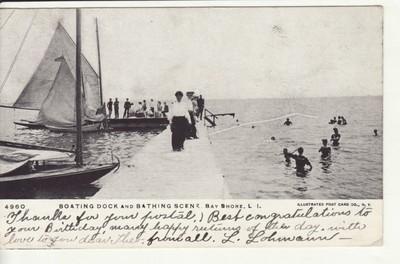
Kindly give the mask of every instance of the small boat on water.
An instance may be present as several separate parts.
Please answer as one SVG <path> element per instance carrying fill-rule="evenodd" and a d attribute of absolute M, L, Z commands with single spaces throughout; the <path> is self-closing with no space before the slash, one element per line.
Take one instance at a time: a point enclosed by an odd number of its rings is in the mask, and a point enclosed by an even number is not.
<path fill-rule="evenodd" d="M 12 105 L 0 105 L 3 107 L 18 109 L 38 111 L 36 118 L 33 120 L 24 119 L 13 122 L 16 125 L 31 129 L 49 129 L 53 131 L 69 132 L 75 126 L 76 108 L 73 98 L 75 98 L 76 68 L 75 62 L 76 58 L 75 51 L 77 45 L 60 22 L 59 22 L 39 64 L 22 90 L 16 100 Z M 99 75 L 95 71 L 87 59 L 81 54 L 81 80 L 82 91 L 81 95 L 82 109 L 83 132 L 87 131 L 91 132 L 96 128 L 101 129 L 100 123 L 106 120 L 105 110 L 102 103 Z"/>
<path fill-rule="evenodd" d="M 42 124 L 34 121 L 31 121 L 22 119 L 18 121 L 14 121 L 14 124 L 17 125 L 25 127 L 31 129 L 44 129 L 46 128 L 45 125 Z"/>
<path fill-rule="evenodd" d="M 82 131 L 85 133 L 91 132 L 108 131 L 131 131 L 152 129 L 165 129 L 169 124 L 168 118 L 130 118 L 128 119 L 107 119 L 108 127 L 104 129 L 104 123 L 99 123 L 87 124 L 82 126 Z M 14 124 L 30 129 L 48 129 L 53 132 L 70 133 L 76 133 L 76 130 L 74 126 L 66 126 L 64 127 L 60 126 L 44 125 L 33 121 L 23 120 L 15 121 Z"/>
<path fill-rule="evenodd" d="M 14 124 L 25 127 L 29 129 L 49 129 L 50 131 L 57 132 L 61 132 L 66 133 L 64 132 L 71 133 L 76 133 L 76 129 L 75 126 L 60 126 L 44 125 L 33 121 L 25 120 L 21 120 L 19 121 L 15 121 Z M 93 123 L 91 124 L 87 124 L 82 126 L 82 132 L 94 132 L 102 130 L 101 128 L 102 124 L 100 123 Z"/>
<path fill-rule="evenodd" d="M 76 58 L 73 65 L 76 73 L 73 75 L 65 59 L 59 60 L 61 64 L 57 73 L 64 72 L 60 81 L 69 81 L 67 89 L 62 90 L 63 86 L 58 86 L 58 89 L 52 89 L 47 98 L 58 98 L 58 100 L 51 100 L 44 103 L 46 109 L 57 109 L 57 105 L 66 107 L 69 105 L 73 110 L 67 109 L 67 112 L 46 112 L 49 120 L 61 121 L 74 119 L 72 128 L 76 130 L 76 148 L 73 150 L 69 150 L 4 141 L 0 141 L 0 190 L 4 190 L 16 186 L 22 189 L 39 187 L 41 188 L 53 185 L 59 187 L 68 184 L 68 186 L 88 184 L 93 182 L 119 167 L 119 161 L 116 157 L 117 162 L 112 161 L 110 164 L 84 164 L 82 152 L 82 135 L 83 130 L 82 121 L 87 116 L 85 110 L 86 110 L 82 94 L 82 66 L 81 45 L 80 10 L 76 9 L 76 22 L 77 26 L 76 35 L 77 43 L 75 52 L 76 56 L 70 56 Z M 54 93 L 56 91 L 65 91 L 60 94 Z M 73 92 L 71 88 L 75 88 Z"/>
<path fill-rule="evenodd" d="M 14 186 L 25 187 L 38 187 L 59 186 L 63 184 L 74 185 L 82 185 L 92 183 L 113 170 L 116 170 L 119 165 L 119 160 L 110 164 L 101 164 L 77 165 L 74 159 L 74 151 L 12 142 L 4 141 L 0 141 L 0 188 L 8 188 Z"/>
<path fill-rule="evenodd" d="M 77 130 L 74 127 L 74 107 L 73 102 L 69 99 L 74 97 L 75 88 L 75 65 L 74 65 L 76 44 L 63 25 L 59 22 L 40 62 L 36 69 L 15 102 L 11 105 L 0 105 L 4 107 L 17 109 L 32 110 L 39 111 L 35 120 L 22 119 L 14 122 L 15 125 L 30 129 L 48 129 L 54 132 L 73 133 Z M 97 55 L 98 59 L 98 71 L 97 73 L 82 53 L 82 63 L 81 67 L 82 73 L 82 119 L 84 124 L 82 128 L 82 132 L 98 132 L 114 130 L 125 130 L 123 131 L 150 129 L 164 129 L 168 124 L 167 118 L 145 118 L 111 119 L 106 120 L 105 107 L 103 100 L 100 45 L 98 23 L 96 18 Z"/>
<path fill-rule="evenodd" d="M 46 128 L 53 132 L 68 133 L 75 133 L 78 131 L 77 130 L 75 126 L 57 126 L 45 125 Z M 91 123 L 93 124 L 88 124 L 82 125 L 82 132 L 85 133 L 94 132 L 98 132 L 104 130 L 103 125 L 102 123 Z"/>

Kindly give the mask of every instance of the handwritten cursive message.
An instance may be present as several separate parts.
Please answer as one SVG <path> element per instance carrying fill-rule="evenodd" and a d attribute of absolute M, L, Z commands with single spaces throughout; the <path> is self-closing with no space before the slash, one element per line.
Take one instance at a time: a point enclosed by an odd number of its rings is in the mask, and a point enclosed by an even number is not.
<path fill-rule="evenodd" d="M 81 248 L 166 247 L 255 247 L 278 246 L 295 246 L 380 245 L 382 238 L 382 201 L 374 200 L 345 202 L 341 201 L 307 201 L 301 202 L 288 200 L 278 201 L 253 201 L 228 202 L 223 200 L 203 201 L 170 201 L 166 202 L 146 201 L 73 201 L 69 200 L 45 201 L 33 201 L 17 202 L 1 201 L 0 243 L 2 248 Z"/>

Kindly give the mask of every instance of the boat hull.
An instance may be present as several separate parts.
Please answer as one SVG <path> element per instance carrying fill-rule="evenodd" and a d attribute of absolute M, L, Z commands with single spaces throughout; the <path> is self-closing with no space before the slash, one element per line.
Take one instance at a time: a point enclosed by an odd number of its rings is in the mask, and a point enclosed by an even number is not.
<path fill-rule="evenodd" d="M 11 188 L 20 187 L 25 189 L 39 187 L 59 187 L 64 185 L 69 186 L 74 185 L 72 186 L 86 185 L 94 182 L 112 171 L 118 167 L 120 163 L 112 163 L 114 164 L 93 166 L 90 168 L 73 165 L 69 168 L 65 168 L 61 170 L 53 170 L 36 173 L 0 177 L 0 190 L 4 188 Z"/>
<path fill-rule="evenodd" d="M 47 125 L 45 127 L 51 131 L 53 132 L 68 133 L 76 133 L 76 128 L 75 126 L 67 127 L 59 127 Z M 82 128 L 82 132 L 84 133 L 97 132 L 102 131 L 101 126 L 102 125 L 98 123 L 94 123 L 94 124 L 83 125 Z"/>
<path fill-rule="evenodd" d="M 125 119 L 108 119 L 108 129 L 101 129 L 101 125 L 97 123 L 82 126 L 82 131 L 85 133 L 105 131 L 114 130 L 126 131 L 133 130 L 152 130 L 154 129 L 159 130 L 163 130 L 168 126 L 169 122 L 167 118 L 129 118 Z M 23 121 L 15 121 L 14 124 L 25 127 L 29 129 L 48 129 L 53 132 L 66 133 L 76 133 L 75 127 L 59 127 L 48 125 L 44 125 L 31 122 Z"/>
<path fill-rule="evenodd" d="M 108 123 L 109 127 L 113 130 L 136 130 L 157 129 L 164 129 L 168 126 L 169 122 L 167 118 L 127 118 L 125 119 L 108 119 Z"/>
<path fill-rule="evenodd" d="M 6 141 L 0 140 L 0 146 L 4 146 L 13 148 L 24 149 L 47 150 L 63 152 L 76 153 L 72 150 L 63 149 L 59 148 L 49 147 L 37 145 L 28 144 L 16 142 Z"/>
<path fill-rule="evenodd" d="M 47 128 L 43 125 L 38 123 L 27 121 L 19 120 L 21 121 L 15 121 L 14 124 L 17 125 L 25 127 L 31 129 L 43 129 Z"/>

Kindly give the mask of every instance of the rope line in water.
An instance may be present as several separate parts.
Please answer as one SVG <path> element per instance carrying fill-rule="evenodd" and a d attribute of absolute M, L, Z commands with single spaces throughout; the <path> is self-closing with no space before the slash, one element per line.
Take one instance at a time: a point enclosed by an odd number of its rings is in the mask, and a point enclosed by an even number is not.
<path fill-rule="evenodd" d="M 3 25 L 0 26 L 0 30 L 2 30 L 4 26 L 8 23 L 8 21 L 11 17 L 15 11 L 16 10 L 12 10 L 8 16 L 3 24 Z"/>
<path fill-rule="evenodd" d="M 34 14 L 27 30 L 25 33 L 25 34 L 20 45 L 8 71 L 0 87 L 0 90 L 1 92 L 8 79 L 10 75 L 18 57 L 19 53 L 20 53 L 30 31 L 33 24 L 35 18 L 38 12 L 37 9 Z"/>
<path fill-rule="evenodd" d="M 219 130 L 209 134 L 211 137 L 211 135 L 215 135 L 220 133 L 229 131 L 234 129 L 237 128 L 250 125 L 262 123 L 270 122 L 279 120 L 294 116 L 302 116 L 310 118 L 317 118 L 317 116 L 304 114 L 300 113 L 291 113 L 289 114 L 277 117 L 270 119 L 254 121 L 245 123 L 235 126 L 234 126 L 224 129 Z"/>

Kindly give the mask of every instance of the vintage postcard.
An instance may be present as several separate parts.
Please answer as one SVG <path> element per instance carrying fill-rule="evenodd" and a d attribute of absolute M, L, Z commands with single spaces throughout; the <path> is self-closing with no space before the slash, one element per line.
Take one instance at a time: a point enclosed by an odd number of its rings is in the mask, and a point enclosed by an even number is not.
<path fill-rule="evenodd" d="M 165 6 L 155 6 L 115 7 L 75 6 L 15 8 L 3 6 L 0 10 L 0 246 L 6 248 L 230 247 L 305 246 L 378 246 L 383 242 L 383 6 Z"/>

